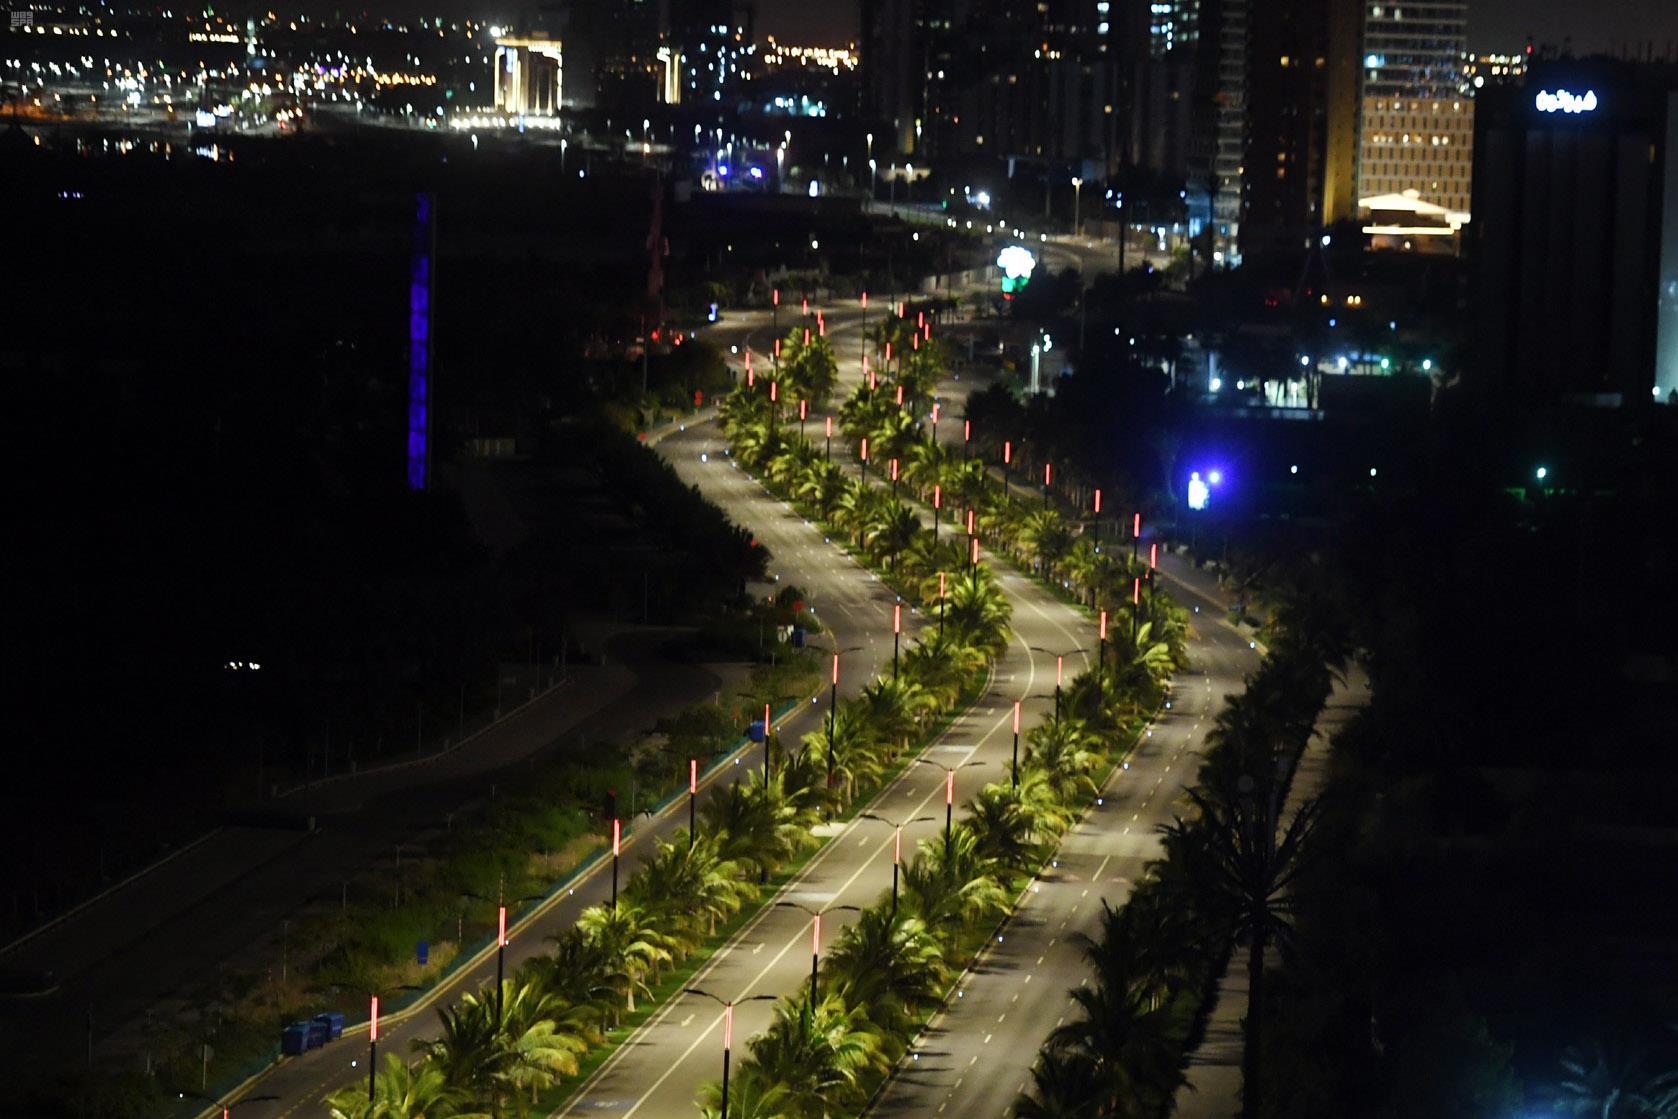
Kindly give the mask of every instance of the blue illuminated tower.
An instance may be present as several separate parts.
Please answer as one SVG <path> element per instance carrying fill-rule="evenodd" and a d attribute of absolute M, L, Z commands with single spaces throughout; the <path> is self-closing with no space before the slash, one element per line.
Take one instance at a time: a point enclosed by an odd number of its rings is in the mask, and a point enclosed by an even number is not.
<path fill-rule="evenodd" d="M 430 424 L 429 391 L 432 367 L 431 303 L 434 283 L 435 227 L 434 223 L 435 199 L 429 192 L 417 195 L 410 285 L 408 426 L 407 445 L 407 479 L 410 490 L 427 489 L 429 477 Z"/>

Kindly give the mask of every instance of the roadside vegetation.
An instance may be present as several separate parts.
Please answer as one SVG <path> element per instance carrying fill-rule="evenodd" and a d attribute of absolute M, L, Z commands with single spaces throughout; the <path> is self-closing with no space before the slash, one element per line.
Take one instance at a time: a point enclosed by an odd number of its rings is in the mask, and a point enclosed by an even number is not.
<path fill-rule="evenodd" d="M 977 695 L 992 661 L 1008 643 L 1009 606 L 985 560 L 972 567 L 966 536 L 945 525 L 939 540 L 906 501 L 954 478 L 936 454 L 920 451 L 921 466 L 892 499 L 887 478 L 843 487 L 849 501 L 822 505 L 815 445 L 776 417 L 761 381 L 725 403 L 725 426 L 736 461 L 837 534 L 860 537 L 855 553 L 928 620 L 892 675 L 881 675 L 834 711 L 831 724 L 793 744 L 771 740 L 772 769 L 757 767 L 706 803 L 696 837 L 678 831 L 631 879 L 616 907 L 589 908 L 547 953 L 507 981 L 498 1018 L 494 990 L 479 991 L 441 1012 L 441 1036 L 412 1055 L 387 1055 L 370 1104 L 365 1089 L 347 1089 L 333 1099 L 334 1114 L 346 1119 L 524 1114 L 536 1101 L 549 1105 L 598 1062 L 602 1046 L 619 1040 L 656 990 L 670 994 L 730 925 L 763 904 L 774 883 L 816 846 L 810 829 L 823 818 L 853 814 L 933 736 L 946 716 Z M 1128 645 L 1115 623 L 1105 665 L 1069 685 L 1062 715 L 1028 730 L 1018 778 L 989 782 L 964 805 L 968 818 L 919 848 L 905 863 L 898 906 L 887 896 L 867 909 L 824 959 L 815 1006 L 805 991 L 780 1003 L 773 1028 L 751 1042 L 731 1084 L 729 1114 L 810 1119 L 858 1108 L 886 1075 L 1029 878 L 1086 805 L 1154 707 L 1182 656 L 1183 619 L 1163 596 L 1151 596 Z M 1020 551 L 1014 521 L 1036 515 L 974 471 L 970 494 L 1001 547 L 1055 578 L 1062 591 L 1113 605 L 1129 582 L 1122 560 L 1101 564 L 1069 588 L 1052 549 Z M 823 342 L 803 354 L 801 333 L 782 346 L 786 385 L 819 401 Z M 895 424 L 894 448 L 906 457 L 929 442 L 915 428 L 884 417 L 853 424 L 857 440 Z M 700 1107 L 717 1114 L 719 1085 L 701 1088 Z M 940 570 L 946 574 L 941 625 L 936 623 Z M 889 547 L 880 543 L 882 519 L 895 521 Z"/>

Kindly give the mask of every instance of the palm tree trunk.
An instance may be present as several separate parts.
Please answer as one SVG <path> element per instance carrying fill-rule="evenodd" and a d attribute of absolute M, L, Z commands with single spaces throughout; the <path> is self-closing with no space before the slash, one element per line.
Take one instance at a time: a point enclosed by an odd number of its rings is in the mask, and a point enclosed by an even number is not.
<path fill-rule="evenodd" d="M 1258 1119 L 1261 1113 L 1261 1064 L 1263 993 L 1266 939 L 1262 921 L 1255 921 L 1248 961 L 1248 1005 L 1244 1028 L 1244 1042 L 1242 1072 L 1242 1119 Z"/>

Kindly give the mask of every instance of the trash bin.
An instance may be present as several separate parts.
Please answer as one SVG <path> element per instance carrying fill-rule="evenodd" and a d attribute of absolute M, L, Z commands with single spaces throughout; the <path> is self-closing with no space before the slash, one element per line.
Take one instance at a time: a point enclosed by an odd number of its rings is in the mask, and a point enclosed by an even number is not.
<path fill-rule="evenodd" d="M 294 1022 L 282 1030 L 281 1051 L 283 1055 L 301 1055 L 309 1047 L 308 1042 L 310 1031 L 309 1024 L 304 1022 Z"/>
<path fill-rule="evenodd" d="M 326 1012 L 315 1016 L 314 1022 L 324 1025 L 326 1029 L 326 1036 L 325 1040 L 330 1041 L 340 1038 L 343 1032 L 345 1017 L 341 1012 Z"/>

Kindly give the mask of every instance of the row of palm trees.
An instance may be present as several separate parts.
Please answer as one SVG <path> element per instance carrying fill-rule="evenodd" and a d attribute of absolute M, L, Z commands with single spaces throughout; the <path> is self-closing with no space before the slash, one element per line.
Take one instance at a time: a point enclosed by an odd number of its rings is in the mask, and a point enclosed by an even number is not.
<path fill-rule="evenodd" d="M 1010 609 L 987 568 L 967 573 L 950 596 L 943 633 L 911 643 L 896 675 L 874 679 L 859 696 L 837 706 L 831 724 L 791 747 L 775 743 L 775 765 L 717 790 L 702 809 L 698 833 L 659 842 L 613 906 L 592 906 L 541 955 L 496 989 L 492 984 L 439 1011 L 439 1035 L 416 1045 L 415 1062 L 391 1053 L 375 1075 L 371 1097 L 361 1088 L 343 1090 L 329 1101 L 337 1119 L 399 1119 L 524 1115 L 545 1090 L 579 1071 L 581 1059 L 729 918 L 759 898 L 763 885 L 813 846 L 812 827 L 878 781 L 982 678 L 991 660 L 1007 641 Z M 940 940 L 897 931 L 904 948 L 903 1007 L 915 1007 L 911 964 L 926 952 L 942 953 Z M 845 1041 L 846 1025 L 828 1008 L 816 1008 L 834 1054 L 856 1053 L 867 1032 L 859 1018 L 857 1040 Z M 909 897 L 919 897 L 945 879 L 918 871 L 905 881 Z M 956 892 L 974 905 L 999 896 L 964 880 Z M 803 1034 L 783 1039 L 795 1049 L 808 1043 Z"/>
<path fill-rule="evenodd" d="M 1100 933 L 1084 943 L 1094 982 L 1073 992 L 1079 1015 L 1051 1033 L 1033 1073 L 1033 1086 L 1015 1104 L 1020 1119 L 1092 1119 L 1097 1116 L 1166 1116 L 1184 1077 L 1187 1038 L 1234 946 L 1246 949 L 1250 996 L 1243 1055 L 1243 1110 L 1248 1116 L 1260 1114 L 1264 979 L 1269 949 L 1293 950 L 1294 883 L 1313 853 L 1311 838 L 1320 816 L 1318 801 L 1308 799 L 1290 815 L 1282 811 L 1292 770 L 1332 686 L 1329 660 L 1338 648 L 1290 634 L 1280 639 L 1240 695 L 1226 704 L 1209 736 L 1207 757 L 1188 796 L 1194 811 L 1162 827 L 1164 857 L 1154 862 L 1123 908 L 1104 912 Z"/>
<path fill-rule="evenodd" d="M 781 1002 L 770 1030 L 750 1043 L 750 1055 L 733 1075 L 727 1118 L 720 1115 L 721 1085 L 705 1085 L 699 1101 L 708 1119 L 821 1119 L 854 1111 L 910 1044 L 915 1030 L 985 933 L 1011 904 L 1011 885 L 1038 868 L 1096 791 L 1095 773 L 1110 760 L 1121 730 L 1158 702 L 1170 674 L 1181 664 L 1184 628 L 1180 614 L 1162 598 L 1149 597 L 1147 616 L 1127 639 L 1115 631 L 1107 660 L 1071 682 L 1062 712 L 1031 729 L 1018 778 L 989 783 L 965 804 L 966 820 L 923 844 L 904 869 L 901 905 L 888 896 L 864 911 L 824 961 L 817 1005 L 807 991 Z M 802 510 L 856 543 L 863 559 L 894 577 L 905 593 L 924 604 L 936 601 L 943 571 L 944 624 L 917 644 L 906 661 L 922 689 L 936 680 L 965 678 L 1003 645 L 1006 604 L 986 564 L 970 567 L 962 532 L 934 533 L 894 494 L 880 456 L 900 457 L 899 487 L 920 495 L 956 493 L 984 511 L 976 526 L 994 539 L 1011 537 L 1018 522 L 1044 519 L 1005 500 L 979 463 L 961 459 L 922 434 L 889 387 L 859 390 L 842 410 L 842 423 L 859 446 L 865 432 L 876 468 L 868 481 L 848 478 L 813 445 L 777 423 L 762 394 L 735 393 L 722 412 L 736 457 Z M 877 726 L 892 721 L 879 704 L 905 707 L 892 681 L 882 679 L 866 690 L 858 703 L 873 712 Z M 810 752 L 826 750 L 824 734 L 809 735 Z M 835 725 L 836 740 L 849 735 L 843 712 Z M 1156 626 L 1173 636 L 1155 638 Z"/>
<path fill-rule="evenodd" d="M 544 1090 L 578 1071 L 583 1056 L 726 920 L 757 899 L 764 883 L 810 848 L 812 825 L 879 781 L 978 681 L 1008 639 L 1009 605 L 987 565 L 967 566 L 962 549 L 925 527 L 903 503 L 885 496 L 886 484 L 843 486 L 833 501 L 812 445 L 784 430 L 762 391 L 736 393 L 723 408 L 735 455 L 836 527 L 857 531 L 865 559 L 895 576 L 912 602 L 932 603 L 944 571 L 941 625 L 910 645 L 898 673 L 877 679 L 835 710 L 831 724 L 783 751 L 774 768 L 718 790 L 705 807 L 699 834 L 660 842 L 614 906 L 594 906 L 503 987 L 482 990 L 439 1012 L 439 1036 L 418 1044 L 415 1064 L 389 1054 L 371 1093 L 348 1089 L 332 1099 L 334 1114 L 345 1118 L 524 1114 Z M 790 1000 L 744 1064 L 729 1114 L 828 1115 L 900 1056 L 911 1026 L 956 970 L 964 940 L 1007 908 L 1009 880 L 1037 865 L 1094 790 L 1092 772 L 1106 756 L 1102 735 L 1156 696 L 1172 666 L 1170 643 L 1149 637 L 1150 620 L 1127 658 L 1116 640 L 1104 688 L 1093 688 L 1090 674 L 1073 682 L 1065 714 L 1031 731 L 1019 781 L 986 786 L 968 805 L 971 819 L 924 848 L 903 870 L 903 906 L 870 909 L 829 957 L 830 978 L 816 1007 Z M 937 446 L 910 428 L 914 483 L 943 476 Z M 783 348 L 783 368 L 803 368 L 797 331 Z M 983 499 L 983 472 L 970 470 L 975 499 Z"/>

